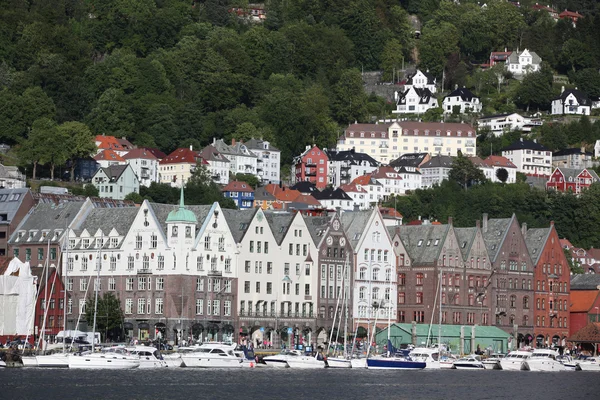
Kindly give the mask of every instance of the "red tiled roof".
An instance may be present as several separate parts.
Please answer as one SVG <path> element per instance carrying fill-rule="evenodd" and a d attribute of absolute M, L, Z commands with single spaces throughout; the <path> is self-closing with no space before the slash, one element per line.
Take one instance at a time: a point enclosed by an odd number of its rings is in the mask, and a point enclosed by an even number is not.
<path fill-rule="evenodd" d="M 489 166 L 497 166 L 507 168 L 518 168 L 511 161 L 506 158 L 502 156 L 490 155 L 489 157 L 482 161 Z"/>
<path fill-rule="evenodd" d="M 231 181 L 221 190 L 224 192 L 254 192 L 254 190 L 250 185 L 245 182 L 241 181 Z"/>
<path fill-rule="evenodd" d="M 587 325 L 574 334 L 567 340 L 574 342 L 596 343 L 600 343 L 600 322 L 592 322 Z"/>
<path fill-rule="evenodd" d="M 566 248 L 570 249 L 574 246 L 571 243 L 568 239 L 564 238 L 565 239 L 559 239 L 560 244 L 562 248 Z"/>
<path fill-rule="evenodd" d="M 356 183 L 353 182 L 353 183 L 348 184 L 340 186 L 340 187 L 344 192 L 348 193 L 350 192 L 367 193 L 367 191 L 361 187 L 362 188 L 358 188 Z M 357 178 L 358 179 L 357 177 L 355 180 L 355 182 Z"/>
<path fill-rule="evenodd" d="M 397 179 L 401 180 L 402 179 L 398 173 L 393 167 L 387 166 L 381 166 L 375 171 L 371 174 L 372 177 L 378 179 L 384 178 L 387 179 Z M 388 174 L 393 174 L 396 176 L 388 176 Z"/>
<path fill-rule="evenodd" d="M 310 205 L 321 206 L 321 203 L 311 195 L 306 195 L 300 194 L 300 195 L 296 197 L 293 201 L 295 203 L 300 203 Z"/>
<path fill-rule="evenodd" d="M 290 189 L 285 190 L 277 191 L 273 194 L 275 196 L 276 200 L 283 202 L 291 202 L 296 200 L 301 194 L 299 191 Z"/>
<path fill-rule="evenodd" d="M 95 160 L 98 161 L 114 161 L 125 162 L 125 159 L 114 151 L 109 149 L 102 151 L 92 158 Z"/>
<path fill-rule="evenodd" d="M 197 152 L 189 149 L 190 148 L 178 148 L 160 161 L 160 164 L 180 164 L 184 163 L 191 164 L 196 164 L 197 160 L 199 157 Z"/>
<path fill-rule="evenodd" d="M 402 214 L 401 214 L 396 210 L 390 207 L 379 207 L 379 210 L 381 214 L 385 217 L 386 216 L 394 218 L 403 218 Z"/>
<path fill-rule="evenodd" d="M 570 312 L 588 312 L 591 308 L 594 303 L 600 292 L 597 290 L 572 290 L 570 293 L 570 301 L 571 303 Z"/>
<path fill-rule="evenodd" d="M 145 148 L 136 148 L 131 150 L 122 157 L 125 159 L 147 159 L 154 160 L 158 159 L 151 151 Z"/>
<path fill-rule="evenodd" d="M 167 155 L 163 152 L 157 148 L 153 148 L 145 147 L 145 149 L 153 154 L 156 158 L 160 160 L 166 157 Z"/>
<path fill-rule="evenodd" d="M 560 18 L 583 18 L 583 15 L 579 14 L 578 12 L 574 12 L 566 10 L 562 12 L 559 15 Z"/>
<path fill-rule="evenodd" d="M 353 184 L 360 185 L 364 186 L 369 184 L 371 180 L 371 174 L 366 174 L 355 178 L 352 182 Z"/>
<path fill-rule="evenodd" d="M 124 151 L 125 149 L 121 143 L 113 136 L 96 135 L 95 142 L 99 142 L 98 147 L 98 148 L 103 150 L 106 149 L 111 149 L 120 151 Z"/>

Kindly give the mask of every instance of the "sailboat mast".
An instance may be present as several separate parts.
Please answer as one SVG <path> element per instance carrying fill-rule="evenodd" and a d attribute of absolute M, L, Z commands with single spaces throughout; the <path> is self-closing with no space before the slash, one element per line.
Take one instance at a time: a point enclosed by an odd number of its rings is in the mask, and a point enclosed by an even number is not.
<path fill-rule="evenodd" d="M 442 271 L 440 268 L 439 277 L 439 292 L 440 302 L 439 309 L 438 330 L 438 352 L 441 352 L 441 335 L 442 325 L 441 327 L 442 319 Z"/>
<path fill-rule="evenodd" d="M 67 292 L 67 284 L 68 262 L 69 236 L 68 223 L 67 226 L 65 251 L 61 254 L 63 262 L 65 265 L 63 279 L 63 289 L 64 291 L 63 308 L 63 355 L 66 351 L 66 347 L 65 342 L 66 344 L 67 310 L 67 303 L 68 299 Z"/>
<path fill-rule="evenodd" d="M 96 279 L 94 285 L 95 294 L 94 311 L 93 328 L 92 335 L 93 333 L 92 346 L 92 354 L 95 350 L 95 336 L 97 317 L 98 294 L 99 288 L 100 271 L 102 254 L 103 240 L 103 233 L 101 236 L 100 248 L 98 254 L 98 258 L 96 263 L 97 273 Z"/>
<path fill-rule="evenodd" d="M 348 294 L 349 290 L 348 283 L 348 279 L 346 279 L 348 271 L 348 263 L 349 265 L 348 258 L 350 257 L 347 257 L 345 265 L 342 279 L 344 284 L 344 309 L 345 307 L 344 314 L 345 318 L 344 319 L 344 352 L 347 356 L 347 344 L 348 312 Z"/>

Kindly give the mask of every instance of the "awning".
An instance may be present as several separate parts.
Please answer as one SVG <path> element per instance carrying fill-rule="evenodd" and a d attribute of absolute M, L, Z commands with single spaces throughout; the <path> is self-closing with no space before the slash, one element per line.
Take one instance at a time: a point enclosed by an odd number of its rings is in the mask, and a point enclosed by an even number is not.
<path fill-rule="evenodd" d="M 139 323 L 138 325 L 138 329 L 144 329 L 148 330 L 150 327 L 148 323 Z"/>
<path fill-rule="evenodd" d="M 162 322 L 159 322 L 155 324 L 154 327 L 158 329 L 164 329 L 166 328 L 166 324 Z"/>
<path fill-rule="evenodd" d="M 129 322 L 125 322 L 124 324 L 123 322 L 123 329 L 126 330 L 132 330 L 133 328 L 133 324 Z"/>
<path fill-rule="evenodd" d="M 205 329 L 204 328 L 203 325 L 199 323 L 194 323 L 191 328 L 192 332 L 196 333 L 201 332 Z"/>
<path fill-rule="evenodd" d="M 234 332 L 234 328 L 231 324 L 227 324 L 222 327 L 222 331 L 225 333 L 232 333 Z"/>

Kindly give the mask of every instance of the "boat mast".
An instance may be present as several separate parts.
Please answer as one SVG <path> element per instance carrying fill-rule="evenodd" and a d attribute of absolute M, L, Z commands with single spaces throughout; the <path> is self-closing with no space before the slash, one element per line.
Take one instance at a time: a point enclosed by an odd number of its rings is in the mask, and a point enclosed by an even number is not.
<path fill-rule="evenodd" d="M 44 298 L 44 316 L 42 324 L 42 330 L 38 344 L 38 351 L 40 346 L 41 344 L 43 349 L 43 345 L 45 337 L 45 332 L 46 320 L 49 307 L 48 290 L 48 281 L 49 261 L 49 257 L 50 239 L 49 237 L 47 247 L 47 256 L 45 265 L 44 269 L 45 273 Z"/>
<path fill-rule="evenodd" d="M 348 296 L 349 290 L 348 283 L 348 279 L 346 279 L 348 272 L 349 256 L 347 256 L 342 279 L 344 284 L 344 304 L 345 308 L 344 313 L 345 317 L 344 322 L 344 352 L 347 357 L 347 339 L 348 317 Z"/>
<path fill-rule="evenodd" d="M 442 273 L 442 269 L 440 269 L 439 276 L 439 292 L 440 302 L 439 309 L 438 330 L 438 353 L 441 357 L 441 335 L 442 325 L 441 327 L 442 321 Z"/>
<path fill-rule="evenodd" d="M 63 289 L 64 291 L 63 308 L 63 355 L 66 351 L 66 347 L 65 342 L 66 342 L 67 312 L 67 303 L 68 299 L 67 292 L 67 282 L 68 260 L 69 238 L 69 234 L 68 223 L 65 230 L 67 230 L 66 235 L 66 240 L 65 251 L 61 255 L 64 264 L 65 262 L 65 254 L 66 256 L 66 261 L 63 278 Z"/>
<path fill-rule="evenodd" d="M 99 288 L 100 271 L 101 263 L 102 252 L 103 242 L 103 232 L 101 235 L 100 247 L 98 253 L 98 257 L 96 263 L 97 275 L 94 284 L 95 297 L 94 308 L 93 330 L 92 332 L 93 336 L 92 341 L 92 354 L 95 350 L 95 336 L 97 317 L 98 294 Z"/>
<path fill-rule="evenodd" d="M 331 345 L 331 344 L 333 337 L 333 331 L 335 327 L 335 322 L 337 318 L 338 310 L 338 309 L 340 305 L 340 296 L 338 295 L 337 297 L 336 306 L 330 332 L 328 346 L 327 353 L 329 356 Z M 337 331 L 336 334 L 336 343 L 337 341 L 337 337 L 339 337 L 339 333 Z M 334 271 L 334 278 L 335 280 L 335 275 L 337 271 Z M 334 355 L 335 353 L 335 347 L 334 349 Z"/>
<path fill-rule="evenodd" d="M 440 290 L 436 290 L 436 296 L 435 294 L 433 309 L 429 326 L 426 344 L 426 347 L 429 347 L 431 337 L 432 329 L 433 322 L 435 313 L 435 309 L 437 305 L 438 298 L 438 294 L 440 294 Z M 441 281 L 439 279 L 438 281 L 438 285 L 441 285 Z M 440 296 L 440 303 L 441 301 L 441 294 Z"/>

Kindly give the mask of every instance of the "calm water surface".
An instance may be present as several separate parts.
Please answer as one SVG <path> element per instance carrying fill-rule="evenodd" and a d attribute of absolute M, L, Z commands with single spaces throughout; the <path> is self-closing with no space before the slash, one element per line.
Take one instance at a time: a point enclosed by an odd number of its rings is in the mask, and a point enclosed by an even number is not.
<path fill-rule="evenodd" d="M 543 373 L 500 371 L 467 371 L 461 370 L 427 371 L 336 370 L 332 369 L 314 370 L 271 369 L 267 368 L 228 370 L 179 369 L 111 371 L 92 371 L 60 369 L 10 369 L 0 368 L 0 400 L 29 399 L 117 399 L 121 400 L 140 399 L 309 399 L 378 399 L 462 399 L 556 399 L 567 400 L 582 399 L 595 400 L 600 399 L 600 372 L 565 372 Z"/>

